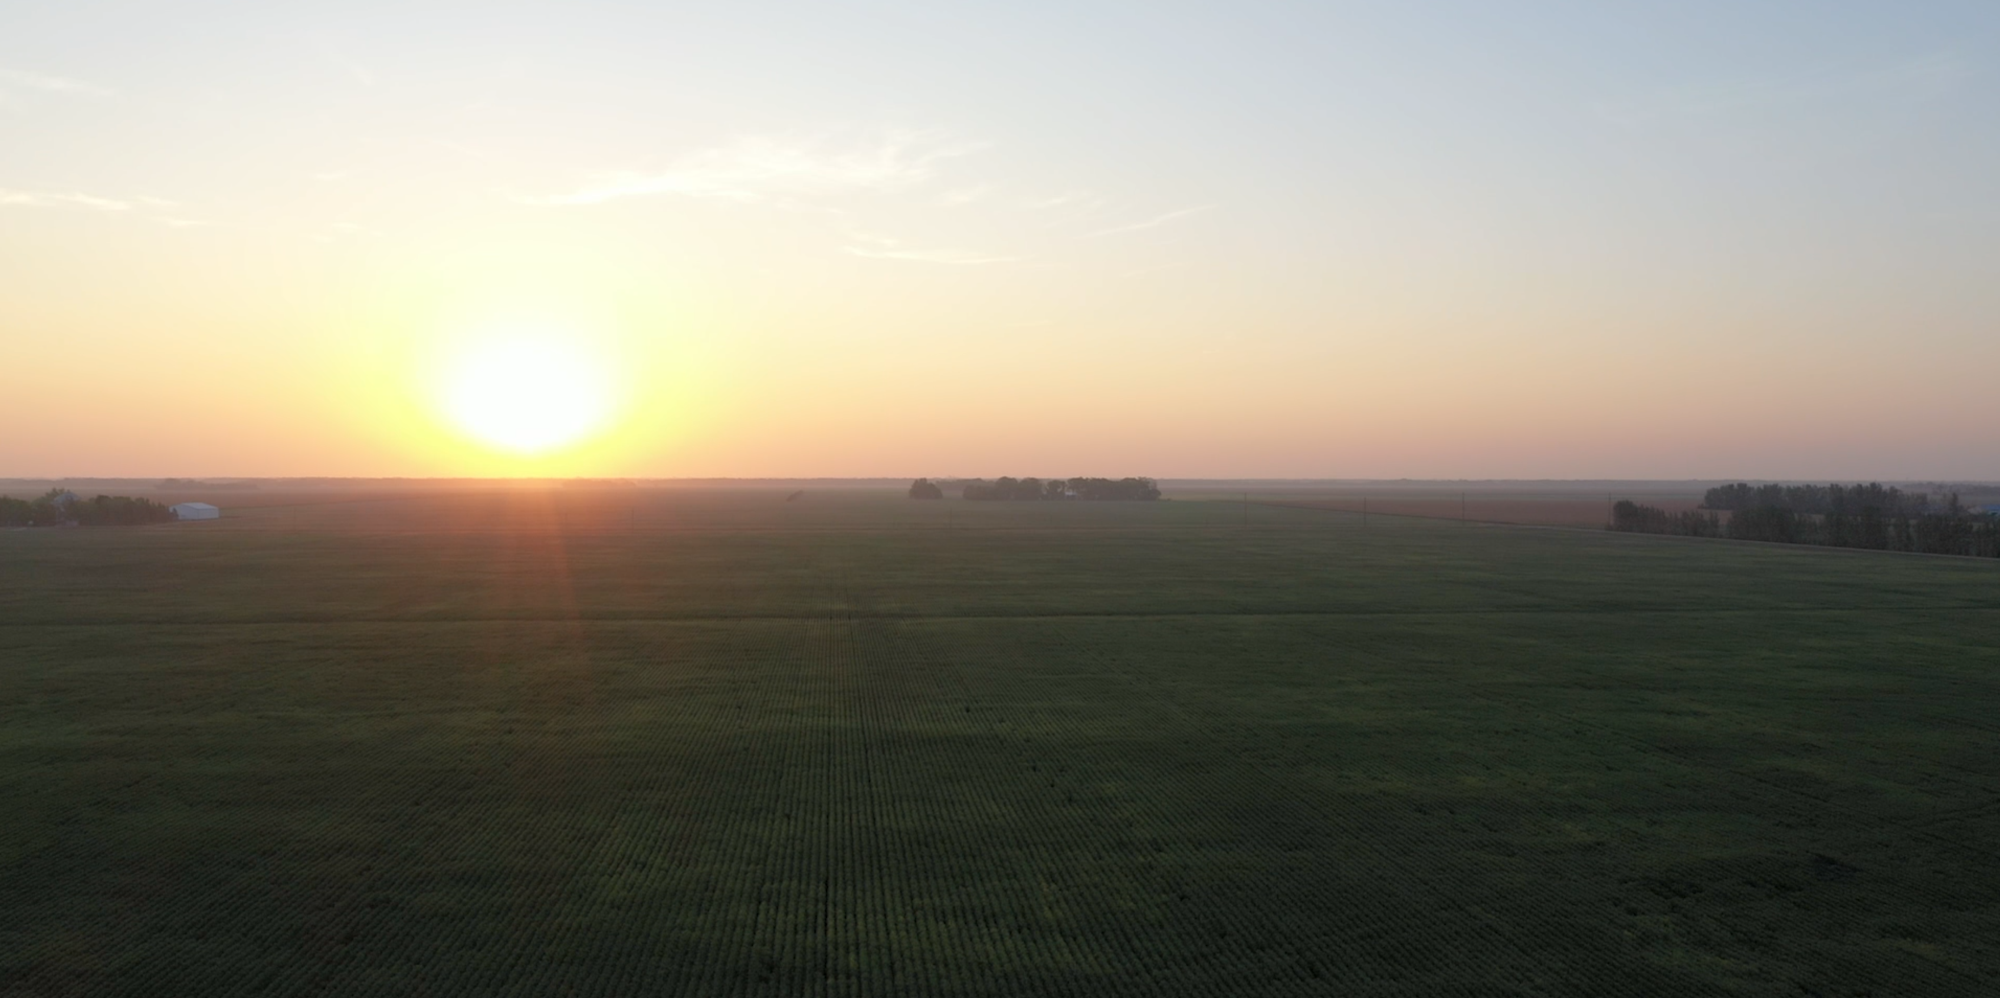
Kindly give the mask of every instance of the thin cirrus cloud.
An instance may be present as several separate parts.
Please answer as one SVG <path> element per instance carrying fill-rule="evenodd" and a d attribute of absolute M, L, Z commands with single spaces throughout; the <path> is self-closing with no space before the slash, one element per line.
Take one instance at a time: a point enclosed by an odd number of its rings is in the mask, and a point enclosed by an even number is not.
<path fill-rule="evenodd" d="M 1140 222 L 1097 230 L 1086 234 L 1089 238 L 1123 233 L 1141 231 L 1158 227 L 1188 216 L 1211 210 L 1215 205 L 1204 205 L 1166 212 L 1149 219 Z"/>
<path fill-rule="evenodd" d="M 133 207 L 133 203 L 78 193 L 63 193 L 35 192 L 0 188 L 0 206 L 52 208 L 80 208 L 101 211 L 126 211 Z"/>
<path fill-rule="evenodd" d="M 985 183 L 971 187 L 958 189 L 944 192 L 936 199 L 938 204 L 953 207 L 973 204 L 987 199 L 993 192 L 993 187 Z"/>
<path fill-rule="evenodd" d="M 872 259 L 895 260 L 942 264 L 969 265 L 1014 262 L 1016 257 L 985 254 L 967 250 L 918 248 L 905 246 L 901 240 L 879 234 L 858 232 L 849 234 L 851 242 L 842 249 L 850 255 Z"/>
<path fill-rule="evenodd" d="M 1024 207 L 1034 209 L 1048 209 L 1065 208 L 1078 209 L 1088 212 L 1099 212 L 1104 206 L 1104 200 L 1097 195 L 1087 191 L 1071 191 L 1060 195 L 1049 197 L 1024 199 L 1020 204 Z"/>
<path fill-rule="evenodd" d="M 29 90 L 47 93 L 100 96 L 110 95 L 111 91 L 107 88 L 60 76 L 17 70 L 0 69 L 0 87 Z"/>
<path fill-rule="evenodd" d="M 664 171 L 611 173 L 575 191 L 537 200 L 550 205 L 594 205 L 628 197 L 679 196 L 757 203 L 854 193 L 879 193 L 911 188 L 933 179 L 939 162 L 976 151 L 983 144 L 943 141 L 911 133 L 892 133 L 869 143 L 845 143 L 752 136 L 684 157 Z"/>
<path fill-rule="evenodd" d="M 568 192 L 523 200 L 544 206 L 589 207 L 627 199 L 679 197 L 849 214 L 854 205 L 840 201 L 855 196 L 911 195 L 934 207 L 959 208 L 993 201 L 996 190 L 992 184 L 976 182 L 942 186 L 945 162 L 985 149 L 986 143 L 939 137 L 930 133 L 888 131 L 861 137 L 822 134 L 808 137 L 748 136 L 682 156 L 663 170 L 599 174 L 593 181 Z M 964 249 L 911 246 L 894 237 L 851 230 L 840 251 L 855 257 L 940 264 L 968 265 L 1016 262 L 1022 257 Z M 1040 212 L 1058 208 L 1073 224 L 1102 216 L 1105 200 L 1089 192 L 1072 191 L 1057 196 L 1010 201 L 1014 206 Z M 1215 207 L 1202 204 L 1084 233 L 1087 238 L 1152 229 Z"/>
<path fill-rule="evenodd" d="M 176 229 L 200 227 L 213 224 L 205 220 L 185 217 L 174 212 L 182 206 L 175 201 L 154 197 L 144 196 L 123 200 L 73 192 L 50 192 L 0 188 L 0 208 L 65 209 L 112 213 L 138 212 L 160 224 Z"/>

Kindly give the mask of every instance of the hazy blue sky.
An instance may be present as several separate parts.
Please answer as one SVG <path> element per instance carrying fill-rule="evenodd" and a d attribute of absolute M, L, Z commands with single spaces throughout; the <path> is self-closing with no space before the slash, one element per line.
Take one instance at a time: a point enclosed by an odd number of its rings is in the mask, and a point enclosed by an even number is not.
<path fill-rule="evenodd" d="M 1150 473 L 1163 475 L 2000 477 L 2000 249 L 2000 6 L 1992 3 L 852 4 L 350 4 L 16 3 L 0 14 L 0 415 L 17 427 L 56 406 L 82 412 L 43 433 L 0 437 L 0 474 L 432 473 L 497 470 L 646 474 Z M 440 416 L 437 387 L 468 342 L 536 323 L 609 367 L 615 404 L 599 438 L 553 454 L 494 454 Z M 171 413 L 209 428 L 191 436 L 145 414 Z"/>

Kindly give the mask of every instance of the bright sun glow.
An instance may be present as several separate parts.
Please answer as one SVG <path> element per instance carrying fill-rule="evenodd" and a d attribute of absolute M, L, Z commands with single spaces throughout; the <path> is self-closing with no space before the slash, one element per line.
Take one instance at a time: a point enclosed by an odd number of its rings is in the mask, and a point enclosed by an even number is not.
<path fill-rule="evenodd" d="M 604 425 L 613 410 L 612 384 L 602 362 L 574 343 L 558 337 L 529 335 L 484 340 L 465 352 L 447 372 L 442 401 L 446 413 L 462 430 L 491 446 L 522 454 L 538 454 L 578 441 Z"/>

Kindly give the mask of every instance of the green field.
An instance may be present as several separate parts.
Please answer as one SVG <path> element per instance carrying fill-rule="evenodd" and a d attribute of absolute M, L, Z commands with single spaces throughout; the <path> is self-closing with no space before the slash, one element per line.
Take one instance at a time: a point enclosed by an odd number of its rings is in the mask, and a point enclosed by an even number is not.
<path fill-rule="evenodd" d="M 523 490 L 390 496 L 234 510 L 220 523 L 0 534 L 0 995 L 60 995 L 1992 995 L 2000 978 L 2000 563 L 1470 524 L 1219 503 L 919 503 L 871 493 Z"/>

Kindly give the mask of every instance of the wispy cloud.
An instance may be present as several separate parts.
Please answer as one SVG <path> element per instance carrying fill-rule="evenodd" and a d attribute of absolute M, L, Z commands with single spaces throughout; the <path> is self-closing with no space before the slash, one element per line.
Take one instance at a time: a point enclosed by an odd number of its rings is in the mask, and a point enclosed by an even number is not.
<path fill-rule="evenodd" d="M 126 211 L 133 207 L 133 203 L 78 193 L 58 193 L 26 191 L 0 188 L 0 206 L 55 208 L 79 208 L 102 211 Z"/>
<path fill-rule="evenodd" d="M 1033 264 L 1024 256 L 962 248 L 1001 240 L 1025 227 L 1059 230 L 1065 238 L 1107 236 L 1156 228 L 1216 207 L 1201 204 L 1121 223 L 1100 193 L 1077 189 L 1031 197 L 1014 188 L 966 176 L 951 161 L 985 149 L 987 144 L 932 132 L 845 130 L 793 135 L 750 135 L 682 155 L 657 169 L 598 173 L 570 190 L 515 199 L 544 207 L 584 208 L 630 199 L 661 198 L 704 199 L 821 215 L 841 234 L 838 251 L 854 257 L 948 265 Z M 873 218 L 896 220 L 880 224 L 901 229 L 920 216 L 933 225 L 916 245 L 873 231 Z M 934 226 L 977 226 L 989 236 L 957 238 Z"/>
<path fill-rule="evenodd" d="M 1211 210 L 1215 205 L 1206 205 L 1170 211 L 1140 222 L 1103 229 L 1088 233 L 1086 237 L 1094 237 L 1152 229 L 1185 217 Z"/>
<path fill-rule="evenodd" d="M 1099 209 L 1104 205 L 1101 197 L 1093 193 L 1085 191 L 1071 191 L 1057 196 L 1025 199 L 1021 202 L 1023 207 L 1035 209 L 1050 209 L 1066 207 L 1079 207 L 1093 211 Z"/>
<path fill-rule="evenodd" d="M 0 69 L 0 84 L 14 88 L 61 94 L 104 96 L 112 93 L 111 89 L 68 78 L 46 74 L 16 70 Z"/>
<path fill-rule="evenodd" d="M 204 220 L 189 218 L 175 211 L 182 206 L 176 201 L 154 197 L 142 196 L 126 199 L 115 199 L 75 192 L 50 192 L 0 188 L 0 208 L 15 207 L 38 209 L 66 209 L 116 213 L 131 212 L 144 215 L 154 221 L 173 228 L 188 228 L 213 224 Z"/>
<path fill-rule="evenodd" d="M 661 171 L 607 173 L 575 191 L 536 200 L 552 205 L 593 205 L 623 198 L 671 195 L 750 202 L 758 202 L 849 193 L 884 192 L 913 187 L 932 179 L 940 162 L 984 147 L 979 143 L 948 141 L 917 133 L 893 132 L 865 141 L 746 136 L 729 144 L 688 155 Z"/>
<path fill-rule="evenodd" d="M 864 258 L 960 265 L 968 265 L 1013 262 L 1019 258 L 1008 256 L 1000 256 L 955 249 L 930 249 L 906 247 L 897 239 L 877 234 L 855 233 L 849 235 L 852 242 L 842 249 L 848 254 Z"/>
<path fill-rule="evenodd" d="M 946 191 L 937 198 L 937 203 L 947 206 L 962 206 L 985 200 L 993 193 L 992 185 L 981 184 L 972 187 Z"/>

